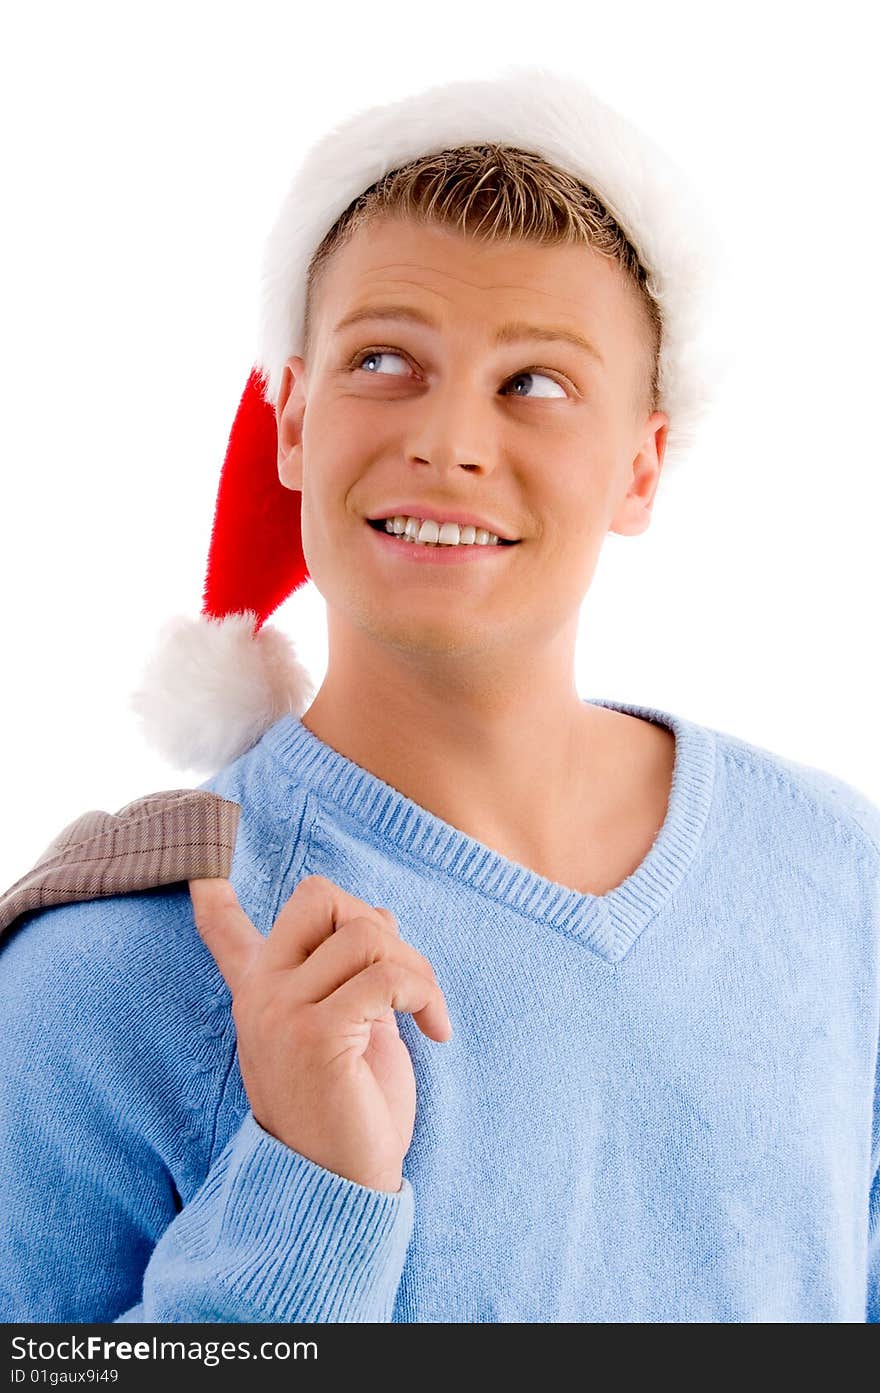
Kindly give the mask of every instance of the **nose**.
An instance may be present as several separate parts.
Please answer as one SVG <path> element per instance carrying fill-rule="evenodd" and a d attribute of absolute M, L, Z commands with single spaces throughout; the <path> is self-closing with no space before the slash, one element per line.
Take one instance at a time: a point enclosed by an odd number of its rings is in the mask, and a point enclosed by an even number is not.
<path fill-rule="evenodd" d="M 474 374 L 461 371 L 445 373 L 442 380 L 433 381 L 414 403 L 405 428 L 405 449 L 408 462 L 433 466 L 438 472 L 453 473 L 461 469 L 472 471 L 488 471 L 493 467 L 498 452 L 498 430 L 497 403 L 483 384 L 477 382 Z"/>

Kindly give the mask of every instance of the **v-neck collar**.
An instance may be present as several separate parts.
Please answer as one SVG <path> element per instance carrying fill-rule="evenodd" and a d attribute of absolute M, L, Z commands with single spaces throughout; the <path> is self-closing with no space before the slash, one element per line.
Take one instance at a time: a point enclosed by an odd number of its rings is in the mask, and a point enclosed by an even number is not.
<path fill-rule="evenodd" d="M 259 742 L 301 783 L 305 783 L 319 798 L 338 806 L 340 814 L 356 823 L 378 845 L 391 844 L 490 898 L 581 942 L 608 961 L 619 961 L 680 883 L 697 851 L 709 812 L 715 772 L 715 735 L 710 729 L 662 709 L 602 698 L 583 698 L 587 704 L 602 706 L 664 725 L 673 731 L 676 743 L 673 776 L 665 820 L 644 860 L 623 882 L 601 896 L 579 892 L 559 884 L 510 859 L 448 823 L 319 739 L 298 718 L 286 714 L 266 731 Z"/>

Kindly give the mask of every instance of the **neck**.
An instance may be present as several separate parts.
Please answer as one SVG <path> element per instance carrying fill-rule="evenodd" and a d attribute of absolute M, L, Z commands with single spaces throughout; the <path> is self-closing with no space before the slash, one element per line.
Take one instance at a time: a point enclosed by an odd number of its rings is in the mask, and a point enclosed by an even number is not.
<path fill-rule="evenodd" d="M 341 631 L 329 610 L 329 662 L 325 679 L 301 722 L 321 740 L 448 823 L 514 859 L 534 864 L 550 857 L 576 816 L 602 806 L 615 770 L 608 739 L 617 719 L 615 713 L 587 705 L 578 695 L 574 680 L 574 630 L 556 635 L 541 652 L 520 653 L 432 654 L 380 644 L 356 626 Z"/>

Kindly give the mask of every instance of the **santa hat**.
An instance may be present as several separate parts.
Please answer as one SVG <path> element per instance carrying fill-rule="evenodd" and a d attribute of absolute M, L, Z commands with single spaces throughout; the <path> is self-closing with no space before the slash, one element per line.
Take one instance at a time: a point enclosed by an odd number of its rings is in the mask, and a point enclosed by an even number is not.
<path fill-rule="evenodd" d="M 418 157 L 473 143 L 509 144 L 537 154 L 590 187 L 610 212 L 634 247 L 647 274 L 646 287 L 660 306 L 663 324 L 659 358 L 659 406 L 670 418 L 664 456 L 666 471 L 692 443 L 695 425 L 709 404 L 723 361 L 703 340 L 721 247 L 687 179 L 652 140 L 594 95 L 578 78 L 541 67 L 512 65 L 492 79 L 448 82 L 386 104 L 357 111 L 325 134 L 306 155 L 283 202 L 264 253 L 257 354 L 234 419 L 220 477 L 201 614 L 169 620 L 131 702 L 147 740 L 175 766 L 212 772 L 246 751 L 283 714 L 303 715 L 316 690 L 289 637 L 264 622 L 308 577 L 300 530 L 301 493 L 285 487 L 278 478 L 276 408 L 285 360 L 302 352 L 307 267 L 325 235 L 353 200 L 384 175 Z"/>

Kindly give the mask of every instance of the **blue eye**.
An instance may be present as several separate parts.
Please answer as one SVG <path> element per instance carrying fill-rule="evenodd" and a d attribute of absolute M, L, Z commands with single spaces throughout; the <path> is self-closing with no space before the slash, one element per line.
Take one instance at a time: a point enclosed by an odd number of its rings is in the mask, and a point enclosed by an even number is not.
<path fill-rule="evenodd" d="M 513 383 L 527 379 L 533 382 L 537 380 L 549 383 L 555 388 L 556 392 L 538 392 L 538 397 L 555 396 L 563 396 L 567 395 L 561 384 L 547 374 L 526 370 L 509 379 L 509 383 Z M 520 392 L 513 395 L 525 395 Z"/>
<path fill-rule="evenodd" d="M 508 380 L 508 384 L 528 380 L 532 382 L 541 381 L 548 383 L 553 390 L 546 390 L 531 394 L 513 391 L 512 395 L 529 399 L 529 395 L 539 398 L 567 397 L 567 393 L 560 383 L 550 375 L 533 370 L 524 370 Z M 405 365 L 407 361 L 403 354 L 391 350 L 361 350 L 350 363 L 350 369 L 359 368 L 377 375 L 386 375 L 375 369 L 367 368 L 366 364 L 372 360 L 396 359 Z M 394 372 L 389 375 L 405 375 L 405 373 Z"/>
<path fill-rule="evenodd" d="M 352 365 L 354 367 L 363 367 L 365 363 L 372 359 L 392 358 L 396 358 L 401 362 L 406 362 L 402 356 L 391 351 L 383 350 L 369 350 L 361 353 L 357 356 Z M 368 371 L 375 371 L 370 369 L 364 369 Z"/>

